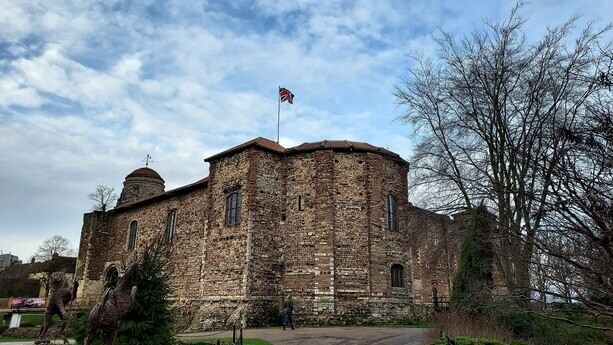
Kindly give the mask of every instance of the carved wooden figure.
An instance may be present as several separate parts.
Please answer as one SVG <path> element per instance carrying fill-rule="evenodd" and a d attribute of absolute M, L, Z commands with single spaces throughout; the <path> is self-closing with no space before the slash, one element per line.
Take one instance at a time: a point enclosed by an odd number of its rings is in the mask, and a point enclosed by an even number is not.
<path fill-rule="evenodd" d="M 121 319 L 129 312 L 134 304 L 137 288 L 133 285 L 134 279 L 138 271 L 138 263 L 132 263 L 126 270 L 123 276 L 119 278 L 116 288 L 109 287 L 103 292 L 102 300 L 95 305 L 89 315 L 87 331 L 84 345 L 92 345 L 93 338 L 97 329 L 102 329 L 106 345 L 113 345 L 119 329 Z"/>
<path fill-rule="evenodd" d="M 72 291 L 65 276 L 65 271 L 59 271 L 51 274 L 49 278 L 50 282 L 50 291 L 45 313 L 45 319 L 39 335 L 37 343 L 45 343 L 48 330 L 52 322 L 53 315 L 58 314 L 62 321 L 62 323 L 58 333 L 63 340 L 64 344 L 68 343 L 65 332 L 66 322 L 68 315 L 66 309 L 66 305 L 75 299 L 78 286 L 78 282 L 74 281 Z"/>

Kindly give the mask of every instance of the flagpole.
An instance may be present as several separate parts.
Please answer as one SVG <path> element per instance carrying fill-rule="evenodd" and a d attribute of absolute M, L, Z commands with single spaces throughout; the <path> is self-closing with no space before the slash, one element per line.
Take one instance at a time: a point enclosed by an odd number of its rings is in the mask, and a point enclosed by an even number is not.
<path fill-rule="evenodd" d="M 278 97 L 278 114 L 277 121 L 278 119 L 277 128 L 277 141 L 275 142 L 279 143 L 280 122 L 280 86 L 278 86 L 277 99 Z"/>

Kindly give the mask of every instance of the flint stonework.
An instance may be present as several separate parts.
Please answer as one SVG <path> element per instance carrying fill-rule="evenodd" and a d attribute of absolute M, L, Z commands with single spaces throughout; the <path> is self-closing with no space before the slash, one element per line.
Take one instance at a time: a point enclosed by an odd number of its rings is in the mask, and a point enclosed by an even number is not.
<path fill-rule="evenodd" d="M 146 245 L 166 232 L 169 211 L 176 211 L 176 233 L 169 244 L 173 298 L 178 311 L 177 326 L 183 330 L 202 330 L 231 327 L 236 324 L 246 326 L 281 325 L 283 298 L 291 293 L 294 303 L 294 323 L 299 324 L 323 325 L 340 324 L 375 324 L 419 319 L 429 312 L 428 299 L 424 298 L 425 279 L 445 281 L 450 272 L 445 271 L 432 278 L 415 261 L 426 254 L 415 247 L 417 238 L 440 232 L 441 222 L 411 219 L 417 214 L 408 202 L 407 179 L 408 163 L 395 153 L 368 144 L 345 141 L 328 141 L 304 144 L 288 149 L 266 139 L 258 138 L 209 158 L 209 176 L 193 184 L 136 200 L 126 200 L 113 210 L 88 213 L 84 217 L 76 275 L 82 287 L 77 296 L 80 306 L 91 305 L 100 298 L 109 269 L 142 251 Z M 227 198 L 232 193 L 238 193 L 239 223 L 226 225 Z M 157 189 L 164 180 L 154 181 L 148 180 L 129 180 L 128 187 L 138 191 Z M 391 194 L 395 202 L 396 229 L 390 229 L 386 201 Z M 399 286 L 392 287 L 391 265 L 402 266 L 402 279 Z M 128 250 L 130 224 L 137 221 L 136 244 L 134 250 Z M 437 264 L 436 269 L 453 267 Z"/>

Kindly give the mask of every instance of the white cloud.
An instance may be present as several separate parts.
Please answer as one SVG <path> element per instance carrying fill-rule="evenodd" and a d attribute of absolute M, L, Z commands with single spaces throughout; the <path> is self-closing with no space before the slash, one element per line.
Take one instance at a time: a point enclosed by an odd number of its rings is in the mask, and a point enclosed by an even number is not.
<path fill-rule="evenodd" d="M 0 105 L 3 104 L 7 105 L 9 104 L 29 108 L 36 108 L 41 106 L 45 100 L 38 94 L 37 90 L 29 86 L 21 85 L 11 78 L 6 78 L 4 79 L 0 79 Z"/>
<path fill-rule="evenodd" d="M 20 58 L 12 62 L 12 72 L 9 77 L 19 82 L 19 84 L 34 88 L 39 91 L 48 93 L 77 102 L 81 102 L 85 105 L 107 105 L 117 100 L 124 91 L 124 82 L 120 79 L 105 73 L 100 73 L 77 62 L 67 57 L 63 48 L 57 44 L 49 44 L 41 55 L 30 58 Z"/>
<path fill-rule="evenodd" d="M 83 212 L 90 210 L 87 195 L 97 183 L 119 188 L 125 176 L 140 165 L 147 152 L 154 156 L 153 166 L 167 182 L 169 189 L 204 178 L 208 169 L 201 159 L 257 136 L 276 138 L 277 85 L 290 88 L 296 96 L 294 105 L 282 104 L 281 141 L 287 148 L 308 140 L 341 139 L 364 141 L 389 148 L 408 158 L 410 151 L 410 130 L 392 121 L 401 112 L 393 106 L 392 84 L 402 77 L 408 61 L 406 54 L 417 49 L 432 57 L 436 49 L 430 37 L 439 27 L 462 36 L 485 18 L 503 19 L 514 1 L 470 2 L 428 1 L 326 1 L 304 0 L 280 2 L 270 0 L 221 2 L 150 1 L 18 1 L 0 0 L 0 167 L 0 207 L 0 232 L 28 234 L 28 244 L 12 248 L 10 236 L 0 237 L 0 250 L 17 252 L 23 259 L 32 253 L 40 241 L 55 234 L 64 234 L 77 244 Z M 600 23 L 606 21 L 611 5 L 596 1 L 560 2 L 548 1 L 528 5 L 525 11 L 535 17 L 526 28 L 537 35 L 559 12 L 563 18 L 578 12 Z"/>
<path fill-rule="evenodd" d="M 135 83 L 139 81 L 141 73 L 142 62 L 137 53 L 132 55 L 122 57 L 120 61 L 115 64 L 112 68 L 112 74 L 121 79 L 125 81 Z"/>

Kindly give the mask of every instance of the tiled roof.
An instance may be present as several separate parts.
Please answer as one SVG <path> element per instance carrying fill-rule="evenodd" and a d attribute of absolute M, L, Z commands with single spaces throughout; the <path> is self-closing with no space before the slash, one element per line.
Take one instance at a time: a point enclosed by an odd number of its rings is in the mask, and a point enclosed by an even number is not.
<path fill-rule="evenodd" d="M 281 154 L 290 154 L 320 150 L 351 151 L 369 152 L 378 153 L 406 163 L 399 155 L 389 150 L 366 143 L 343 140 L 327 140 L 316 142 L 306 143 L 287 149 L 277 143 L 265 138 L 258 137 L 205 159 L 208 162 L 243 150 L 249 147 L 254 146 L 270 151 Z"/>
<path fill-rule="evenodd" d="M 173 196 L 179 195 L 197 188 L 208 185 L 209 178 L 206 177 L 194 183 L 179 187 L 175 189 L 167 191 L 163 193 L 149 197 L 124 204 L 114 209 L 110 210 L 110 212 L 121 211 L 143 205 L 148 204 L 155 201 L 169 198 Z"/>
<path fill-rule="evenodd" d="M 59 271 L 65 269 L 67 273 L 74 273 L 75 271 L 77 258 L 75 257 L 55 256 L 54 254 L 53 259 L 42 262 L 36 262 L 29 264 L 31 267 L 29 273 L 33 273 L 46 272 L 50 270 L 54 271 Z"/>
<path fill-rule="evenodd" d="M 236 146 L 209 157 L 204 160 L 208 162 L 241 151 L 252 146 L 260 147 L 262 149 L 281 154 L 285 152 L 285 148 L 277 143 L 268 139 L 261 137 L 256 138 Z"/>
<path fill-rule="evenodd" d="M 42 262 L 37 262 L 22 264 L 15 264 L 10 266 L 0 273 L 0 278 L 14 278 L 26 276 L 30 274 L 51 271 L 59 271 L 63 269 L 68 273 L 74 273 L 76 265 L 77 258 L 75 257 L 56 256 L 54 255 L 52 259 Z"/>
<path fill-rule="evenodd" d="M 449 219 L 449 216 L 441 213 L 438 213 L 434 211 L 416 206 L 411 203 L 409 203 L 409 205 L 407 209 L 408 213 L 414 215 L 420 214 L 424 216 L 435 217 Z"/>
<path fill-rule="evenodd" d="M 325 140 L 317 142 L 305 143 L 285 150 L 287 154 L 320 150 L 352 151 L 369 152 L 378 153 L 406 163 L 399 155 L 389 150 L 366 143 L 343 140 Z"/>
<path fill-rule="evenodd" d="M 162 181 L 164 181 L 158 173 L 154 170 L 150 168 L 146 167 L 142 167 L 142 168 L 137 169 L 128 175 L 127 177 L 146 177 L 158 179 Z"/>
<path fill-rule="evenodd" d="M 29 273 L 30 265 L 31 264 L 24 264 L 16 263 L 1 271 L 0 272 L 0 278 L 18 278 Z"/>
<path fill-rule="evenodd" d="M 318 142 L 306 143 L 287 149 L 275 142 L 262 137 L 258 137 L 219 153 L 204 159 L 208 162 L 239 152 L 250 147 L 258 147 L 265 150 L 279 154 L 292 154 L 320 150 L 350 151 L 367 152 L 371 152 L 380 154 L 401 162 L 406 163 L 399 155 L 386 149 L 365 143 L 345 140 L 326 140 Z M 177 188 L 167 192 L 122 205 L 109 212 L 118 212 L 151 203 L 158 200 L 162 200 L 191 190 L 208 184 L 208 176 L 192 184 Z M 146 168 L 140 168 L 128 176 L 132 175 L 140 170 L 147 169 L 158 175 L 152 169 Z M 151 173 L 147 170 L 146 173 Z"/>

